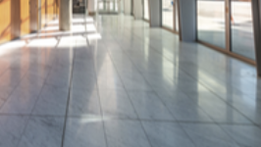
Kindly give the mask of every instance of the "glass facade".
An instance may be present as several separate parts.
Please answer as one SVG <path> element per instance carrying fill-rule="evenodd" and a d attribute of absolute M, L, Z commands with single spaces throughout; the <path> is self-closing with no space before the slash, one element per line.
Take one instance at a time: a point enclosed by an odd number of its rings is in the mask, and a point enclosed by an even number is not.
<path fill-rule="evenodd" d="M 251 59 L 255 59 L 254 36 L 253 31 L 252 11 L 251 4 L 251 0 L 240 0 L 242 1 L 236 0 L 232 0 L 231 3 L 231 46 L 232 52 L 239 54 Z"/>
<path fill-rule="evenodd" d="M 225 1 L 223 0 L 198 0 L 197 3 L 197 18 L 198 40 L 203 41 L 205 42 L 219 47 L 225 49 L 226 47 L 225 20 Z"/>
<path fill-rule="evenodd" d="M 173 4 L 173 0 L 162 0 L 162 26 L 169 28 L 173 30 L 174 28 L 174 22 L 173 17 L 174 19 L 173 13 L 174 15 L 173 10 L 174 10 L 173 7 L 174 9 Z"/>
<path fill-rule="evenodd" d="M 202 41 L 204 42 L 226 50 L 227 52 L 231 52 L 242 56 L 251 59 L 255 60 L 255 52 L 254 37 L 253 28 L 252 13 L 251 0 L 197 0 L 197 18 L 198 40 Z"/>
<path fill-rule="evenodd" d="M 170 29 L 174 31 L 174 32 L 178 32 L 179 30 L 179 20 L 178 9 L 178 5 L 177 0 L 162 0 L 162 26 Z"/>

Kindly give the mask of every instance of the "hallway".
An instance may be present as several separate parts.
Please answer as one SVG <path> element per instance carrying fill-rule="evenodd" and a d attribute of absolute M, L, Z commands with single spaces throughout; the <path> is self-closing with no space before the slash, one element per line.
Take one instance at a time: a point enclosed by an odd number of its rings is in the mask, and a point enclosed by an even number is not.
<path fill-rule="evenodd" d="M 191 43 L 179 42 L 179 36 L 159 28 L 149 28 L 149 24 L 141 20 L 134 20 L 132 16 L 114 15 L 105 15 L 99 16 L 99 21 L 95 21 L 90 17 L 85 20 L 82 15 L 74 15 L 72 32 L 58 32 L 58 21 L 53 21 L 38 34 L 31 34 L 20 39 L 1 45 L 0 60 L 0 147 L 138 147 L 260 147 L 261 143 L 261 80 L 256 78 L 256 71 L 255 67 L 206 47 L 197 43 Z"/>

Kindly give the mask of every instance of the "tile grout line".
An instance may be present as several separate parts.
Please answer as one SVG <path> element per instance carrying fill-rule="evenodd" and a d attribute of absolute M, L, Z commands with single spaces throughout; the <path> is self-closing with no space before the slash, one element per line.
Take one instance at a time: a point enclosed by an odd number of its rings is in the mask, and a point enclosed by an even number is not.
<path fill-rule="evenodd" d="M 143 129 L 143 131 L 145 135 L 150 146 L 150 147 L 154 147 L 153 146 L 145 129 L 140 118 L 136 109 L 130 97 L 129 93 L 126 88 L 123 82 L 123 80 L 119 73 L 119 71 L 118 71 L 113 59 L 112 60 L 111 53 L 107 51 L 109 50 L 107 49 L 106 49 L 113 64 L 118 75 L 121 82 L 123 86 L 124 90 L 125 91 L 129 101 L 130 101 L 130 102 L 135 113 L 137 117 L 137 122 L 138 120 L 140 124 L 142 129 Z M 121 46 L 120 47 L 121 49 Z"/>
<path fill-rule="evenodd" d="M 24 134 L 25 134 L 26 129 L 28 126 L 30 120 L 33 115 L 32 113 L 35 107 L 35 106 L 39 99 L 42 92 L 44 86 L 47 80 L 47 78 L 49 75 L 53 67 L 52 65 L 51 67 L 48 72 L 48 73 L 45 78 L 40 91 L 39 92 L 37 96 L 37 100 L 35 102 L 34 106 L 31 111 L 29 115 L 27 115 L 28 117 L 26 124 L 24 127 L 20 137 L 17 145 L 19 146 L 20 143 Z"/>
<path fill-rule="evenodd" d="M 100 92 L 98 84 L 97 72 L 96 71 L 95 61 L 93 61 L 93 66 L 95 74 L 96 87 L 97 91 L 96 91 L 98 98 L 99 102 L 100 112 L 102 119 L 103 134 L 104 136 L 106 147 L 110 146 L 108 145 L 108 141 L 106 133 L 106 129 L 104 120 L 104 116 L 101 102 L 100 93 Z M 92 52 L 92 53 L 94 52 L 94 48 L 92 47 L 91 46 Z M 89 39 L 86 38 L 87 44 L 88 42 L 87 40 Z M 94 59 L 94 54 L 93 57 Z"/>
<path fill-rule="evenodd" d="M 3 108 L 6 102 L 7 102 L 10 97 L 19 86 L 21 84 L 22 80 L 23 80 L 27 77 L 25 76 L 30 72 L 26 71 L 25 70 L 24 74 L 17 84 L 18 85 L 15 85 L 13 89 L 9 95 L 8 95 L 6 100 L 4 100 L 4 102 L 0 107 L 0 111 L 2 108 L 2 106 Z M 44 80 L 42 81 L 44 81 L 42 86 L 43 86 L 47 78 L 47 75 L 48 77 L 50 70 L 51 72 L 51 67 L 49 72 L 48 70 L 48 73 Z M 1 75 L 0 78 L 7 70 L 12 69 L 12 67 L 8 67 Z M 41 87 L 41 89 L 37 97 L 38 97 L 42 89 Z M 43 54 L 42 51 L 41 54 Z"/>
<path fill-rule="evenodd" d="M 210 92 L 215 95 L 219 99 L 228 105 L 232 108 L 237 112 L 240 114 L 253 124 L 253 125 L 258 126 L 258 124 L 257 124 L 250 119 L 242 113 L 236 108 L 232 105 L 227 102 L 222 98 L 210 89 L 205 86 L 205 84 L 200 81 L 196 79 L 188 73 L 182 68 L 180 68 L 183 72 L 187 74 L 189 77 L 193 79 L 199 83 L 204 87 L 210 91 L 208 92 Z M 152 46 L 143 41 L 142 43 L 149 45 L 149 46 L 154 49 L 151 50 L 158 54 L 162 56 L 162 57 L 166 59 L 171 63 L 174 65 L 176 65 L 176 64 L 172 62 L 166 57 L 160 53 L 155 49 L 156 48 Z M 134 35 L 136 36 L 142 40 L 142 38 L 135 34 Z M 200 109 L 206 113 L 205 110 L 203 110 L 200 106 Z M 211 115 L 210 117 L 208 113 L 207 115 L 212 119 L 212 118 Z M 169 77 L 167 78 L 172 81 Z M 183 89 L 182 91 L 184 92 Z M 189 97 L 190 99 L 190 96 Z"/>
<path fill-rule="evenodd" d="M 150 122 L 154 121 L 158 122 L 175 123 L 184 123 L 188 124 L 192 123 L 199 124 L 213 124 L 224 125 L 228 125 L 245 126 L 256 126 L 251 124 L 237 123 L 224 123 L 208 122 L 192 121 L 187 121 L 173 120 L 169 120 L 151 119 L 143 119 L 122 117 L 113 117 L 112 120 L 122 120 L 139 121 L 145 121 Z M 37 115 L 31 114 L 33 115 L 27 114 L 11 114 L 5 113 L 7 114 L 0 114 L 0 116 L 18 116 L 37 117 L 64 117 L 64 115 Z M 68 117 L 76 118 L 80 118 L 87 117 L 89 116 L 75 115 L 68 115 Z"/>
<path fill-rule="evenodd" d="M 72 81 L 73 77 L 73 72 L 75 59 L 74 55 L 75 57 L 75 48 L 74 50 L 75 46 L 77 49 L 77 43 L 75 40 L 75 45 L 70 47 L 70 49 L 72 52 L 72 66 L 70 66 L 71 70 L 70 68 L 71 72 L 70 71 L 69 85 L 68 90 L 67 101 L 65 114 L 64 121 L 62 136 L 61 141 L 61 147 L 64 147 L 65 136 L 67 124 L 68 113 L 69 111 L 69 107 L 71 96 Z"/>
<path fill-rule="evenodd" d="M 218 99 L 222 101 L 226 104 L 228 105 L 234 110 L 240 114 L 245 118 L 253 124 L 251 125 L 258 126 L 256 127 L 260 126 L 254 122 L 242 113 L 236 108 L 230 104 L 228 103 L 219 96 L 213 92 L 213 91 L 205 86 L 205 84 L 198 80 L 195 81 L 197 81 L 204 87 L 208 89 L 209 91 L 210 92 L 215 95 Z M 139 42 L 143 44 L 145 44 L 149 45 L 152 49 L 153 52 L 158 54 L 162 56 L 162 57 L 166 59 L 175 66 L 177 65 L 168 59 L 170 58 L 168 58 L 163 55 L 157 50 L 156 51 L 155 47 L 141 40 L 144 40 L 138 35 L 134 33 L 134 35 L 138 37 L 139 38 L 140 38 Z M 196 79 L 181 68 L 182 71 L 186 73 L 189 77 L 195 80 Z M 209 115 L 207 112 L 200 107 L 200 109 L 204 112 L 209 116 L 212 121 L 214 119 L 210 116 Z M 170 78 L 170 77 L 167 78 L 171 81 L 173 81 Z M 213 121 L 217 123 L 219 122 L 215 121 Z M 126 29 L 130 30 L 129 28 Z M 117 39 L 116 40 L 118 43 Z M 134 65 L 136 66 L 135 63 Z M 182 91 L 184 92 L 183 89 Z M 190 96 L 189 98 L 191 98 Z"/>
<path fill-rule="evenodd" d="M 3 103 L 0 107 L 0 111 L 1 110 L 2 106 L 3 108 L 6 102 L 7 102 L 10 97 L 14 92 L 20 84 L 25 77 L 26 77 L 27 71 L 25 71 L 23 76 L 22 77 L 19 81 L 14 87 L 11 91 L 10 94 L 9 93 L 6 99 L 5 99 Z M 11 68 L 9 68 L 4 72 L 3 73 L 1 76 L 9 69 Z"/>
<path fill-rule="evenodd" d="M 190 77 L 200 83 L 203 87 L 207 88 L 210 92 L 216 96 L 222 101 L 226 104 L 233 108 L 235 110 L 248 120 L 253 124 L 250 126 L 255 126 L 259 128 L 260 130 L 261 128 L 260 126 L 259 126 L 250 119 L 243 114 L 241 112 L 225 101 L 219 96 L 210 89 L 205 86 L 205 84 L 202 84 L 202 82 L 198 80 L 194 79 L 194 77 L 189 74 L 181 68 L 182 71 L 184 72 Z M 207 113 L 200 107 L 200 109 L 206 113 L 210 118 L 210 119 L 214 121 L 214 125 L 215 123 L 220 129 L 224 131 L 224 133 L 228 135 L 228 136 L 232 138 L 235 143 L 239 144 L 235 139 L 221 127 L 220 124 L 216 123 L 218 122 L 216 121 Z M 181 125 L 179 122 L 179 126 L 180 125 L 182 129 L 188 137 L 193 143 L 196 146 L 195 142 L 192 140 L 188 134 Z M 168 61 L 170 60 L 163 55 L 159 53 L 157 52 L 159 51 L 154 50 L 155 48 L 150 45 L 153 49 L 155 53 L 156 52 L 164 58 L 168 60 Z M 146 81 L 147 81 L 143 74 L 141 73 L 140 73 Z M 169 63 L 172 63 L 173 65 L 177 65 L 171 62 Z M 171 81 L 172 81 L 169 77 L 167 78 Z M 136 69 L 140 72 L 138 68 Z M 165 108 L 166 106 L 164 102 Z M 136 67 L 135 63 L 134 66 Z M 143 43 L 145 43 L 144 40 Z M 131 61 L 133 60 L 131 59 L 130 59 Z M 130 58 L 129 55 L 128 57 Z M 182 91 L 184 92 L 183 89 Z M 190 99 L 190 96 L 189 97 Z"/>
<path fill-rule="evenodd" d="M 138 72 L 140 73 L 143 78 L 150 87 L 157 98 L 158 99 L 159 99 L 164 106 L 174 119 L 177 120 L 174 115 L 170 112 L 169 108 L 166 106 L 165 102 L 162 101 L 164 100 L 162 100 L 151 86 L 144 76 L 141 72 L 136 66 L 133 62 L 133 60 L 128 56 L 129 59 Z M 182 124 L 178 123 L 183 132 L 185 133 L 187 137 L 195 147 L 196 147 L 196 144 L 195 143 L 185 130 L 181 125 Z M 124 54 L 126 54 L 125 50 L 123 48 L 115 38 L 114 38 L 117 43 L 121 48 L 123 50 Z M 145 130 L 146 135 L 147 134 L 144 127 L 142 123 L 141 124 L 142 125 L 144 132 Z"/>

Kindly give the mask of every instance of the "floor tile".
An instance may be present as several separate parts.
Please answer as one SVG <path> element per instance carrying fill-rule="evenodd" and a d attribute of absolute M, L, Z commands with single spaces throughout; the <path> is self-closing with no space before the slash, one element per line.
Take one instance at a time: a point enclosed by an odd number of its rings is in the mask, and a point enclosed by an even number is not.
<path fill-rule="evenodd" d="M 115 90 L 99 90 L 100 99 L 104 118 L 129 118 L 133 119 L 137 118 L 136 112 L 135 111 L 129 98 L 128 97 L 127 93 L 125 91 Z"/>
<path fill-rule="evenodd" d="M 141 119 L 161 120 L 175 120 L 174 117 L 173 117 L 165 106 L 157 96 L 155 93 L 149 92 L 128 92 L 131 100 L 137 113 L 138 113 L 138 117 Z"/>
<path fill-rule="evenodd" d="M 0 116 L 0 126 L 1 124 L 0 133 L 0 146 L 6 147 L 9 146 L 17 146 L 22 135 L 24 129 L 27 123 L 28 119 L 28 117 L 26 116 Z"/>
<path fill-rule="evenodd" d="M 19 86 L 17 87 L 6 101 L 4 105 L 0 110 L 0 113 L 11 114 L 31 114 L 32 111 L 36 102 L 37 102 L 39 94 L 40 94 L 42 86 L 42 83 L 38 85 L 39 84 L 35 84 L 31 85 L 26 82 L 21 82 Z M 32 86 L 34 85 L 35 87 Z"/>
<path fill-rule="evenodd" d="M 18 147 L 34 147 L 32 146 L 44 147 L 48 146 L 49 147 L 56 147 L 61 146 L 63 129 L 64 119 L 65 118 L 59 117 L 61 118 L 49 117 L 31 117 L 29 120 L 29 121 L 19 144 Z"/>
<path fill-rule="evenodd" d="M 261 129 L 255 126 L 241 125 L 221 125 L 221 126 L 225 132 L 226 132 L 241 146 L 247 146 L 256 147 L 260 146 L 261 142 L 260 137 L 261 139 Z"/>
<path fill-rule="evenodd" d="M 223 131 L 218 125 L 214 124 L 181 124 L 182 127 L 186 132 L 192 140 L 197 147 L 206 147 L 210 146 L 215 147 L 221 147 L 219 146 L 226 147 L 239 147 L 234 140 Z"/>
<path fill-rule="evenodd" d="M 178 146 L 187 147 L 195 147 L 193 143 L 178 123 L 174 123 L 156 122 L 148 122 L 144 121 L 146 122 L 142 122 L 143 125 L 150 141 L 152 146 L 155 147 L 163 146 L 166 147 L 174 147 Z"/>
<path fill-rule="evenodd" d="M 99 15 L 96 20 L 88 16 L 86 24 L 83 15 L 73 15 L 72 32 L 59 32 L 58 19 L 51 22 L 39 32 L 24 36 L 20 39 L 0 45 L 1 50 L 0 59 L 0 127 L 0 147 L 36 147 L 49 146 L 60 147 L 62 142 L 66 147 L 76 146 L 113 147 L 162 147 L 180 146 L 185 147 L 233 147 L 260 146 L 261 112 L 261 92 L 261 80 L 257 78 L 255 67 L 230 57 L 197 43 L 180 42 L 179 36 L 161 28 L 150 28 L 149 23 L 142 20 L 134 20 L 132 16 L 121 15 Z M 64 122 L 67 122 L 64 137 L 62 141 Z"/>
<path fill-rule="evenodd" d="M 206 92 L 202 92 L 199 94 L 189 94 L 189 97 L 193 100 L 195 101 L 196 100 L 200 108 L 208 114 L 215 122 L 222 123 L 230 123 L 249 124 L 253 124 L 245 116 L 240 113 L 230 105 L 223 101 L 215 95 L 212 93 Z"/>
<path fill-rule="evenodd" d="M 60 67 L 58 68 L 52 68 L 52 69 L 49 74 L 46 80 L 46 84 L 47 84 L 60 88 L 68 88 L 70 84 L 71 72 L 70 67 L 68 67 L 62 68 L 64 67 Z"/>
<path fill-rule="evenodd" d="M 97 147 L 106 147 L 105 135 L 104 134 L 103 125 L 101 117 L 88 118 L 82 117 L 80 118 L 68 118 L 67 123 L 65 137 L 64 143 L 64 147 L 73 147 L 71 146 L 80 147 L 84 147 L 88 146 Z"/>
<path fill-rule="evenodd" d="M 106 135 L 108 142 L 108 147 L 123 147 L 121 146 L 128 147 L 134 147 L 132 146 L 139 147 L 150 147 L 149 141 L 148 140 L 143 130 L 140 122 L 136 121 L 132 121 L 116 120 L 105 120 L 105 125 Z"/>
<path fill-rule="evenodd" d="M 163 91 L 158 91 L 157 93 L 161 99 L 162 99 L 169 111 L 173 114 L 176 119 L 177 120 L 182 121 L 201 122 L 214 122 L 207 114 L 205 111 L 203 111 L 195 100 L 191 99 L 184 93 L 180 91 L 173 91 L 169 92 Z"/>
<path fill-rule="evenodd" d="M 71 95 L 68 110 L 69 110 L 68 113 L 69 116 L 76 116 L 93 117 L 101 116 L 99 98 L 96 90 L 77 90 L 73 89 L 75 90 L 71 90 Z"/>
<path fill-rule="evenodd" d="M 36 103 L 32 112 L 32 114 L 43 115 L 65 115 L 67 103 L 68 95 L 68 89 L 59 88 L 47 85 L 44 85 L 42 92 L 40 93 L 38 101 Z"/>

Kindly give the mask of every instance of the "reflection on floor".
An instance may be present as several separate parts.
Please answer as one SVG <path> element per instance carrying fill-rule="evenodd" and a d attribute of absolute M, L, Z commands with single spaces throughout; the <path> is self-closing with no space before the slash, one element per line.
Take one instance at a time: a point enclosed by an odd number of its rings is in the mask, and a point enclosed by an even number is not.
<path fill-rule="evenodd" d="M 256 72 L 254 67 L 198 44 L 179 42 L 178 36 L 159 28 L 150 29 L 149 24 L 143 21 L 135 20 L 128 16 L 119 16 L 105 15 L 100 17 L 97 24 L 89 17 L 86 21 L 80 16 L 75 16 L 73 20 L 73 32 L 59 32 L 57 21 L 52 22 L 40 34 L 33 34 L 12 42 L 1 45 L 0 56 L 0 147 L 86 147 L 192 147 L 247 147 L 245 146 L 260 147 L 261 141 L 261 81 L 256 78 Z"/>

